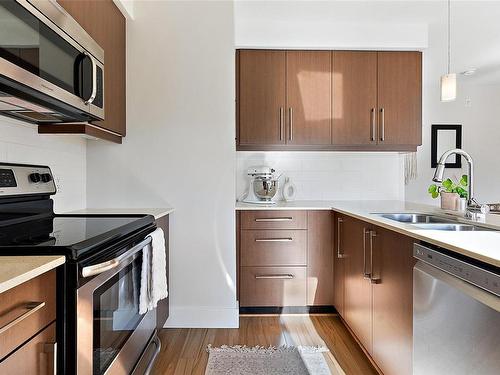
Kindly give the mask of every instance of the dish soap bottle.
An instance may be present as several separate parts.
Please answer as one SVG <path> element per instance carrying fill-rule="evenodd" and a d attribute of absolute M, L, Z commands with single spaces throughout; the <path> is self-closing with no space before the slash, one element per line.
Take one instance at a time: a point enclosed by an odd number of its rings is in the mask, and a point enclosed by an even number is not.
<path fill-rule="evenodd" d="M 285 177 L 285 183 L 283 187 L 283 194 L 284 200 L 288 202 L 293 201 L 295 200 L 296 192 L 296 186 L 291 182 L 289 177 Z"/>

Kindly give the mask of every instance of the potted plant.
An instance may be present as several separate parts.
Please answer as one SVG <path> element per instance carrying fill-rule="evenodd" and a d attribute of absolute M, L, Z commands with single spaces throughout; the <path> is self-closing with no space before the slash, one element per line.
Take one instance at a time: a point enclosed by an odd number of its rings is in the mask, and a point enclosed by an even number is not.
<path fill-rule="evenodd" d="M 441 208 L 448 210 L 457 210 L 459 206 L 459 199 L 467 199 L 467 186 L 468 184 L 467 175 L 463 175 L 459 180 L 455 179 L 455 181 L 449 178 L 443 181 L 441 185 L 431 184 L 428 189 L 429 194 L 431 194 L 432 198 L 436 198 L 441 197 Z"/>

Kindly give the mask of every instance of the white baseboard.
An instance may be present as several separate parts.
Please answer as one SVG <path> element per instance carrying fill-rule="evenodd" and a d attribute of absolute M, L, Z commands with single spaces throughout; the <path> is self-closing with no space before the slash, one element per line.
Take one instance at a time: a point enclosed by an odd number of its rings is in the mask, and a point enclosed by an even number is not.
<path fill-rule="evenodd" d="M 166 328 L 239 328 L 239 308 L 223 308 L 200 306 L 190 306 L 188 307 L 171 307 L 169 317 L 164 326 Z"/>

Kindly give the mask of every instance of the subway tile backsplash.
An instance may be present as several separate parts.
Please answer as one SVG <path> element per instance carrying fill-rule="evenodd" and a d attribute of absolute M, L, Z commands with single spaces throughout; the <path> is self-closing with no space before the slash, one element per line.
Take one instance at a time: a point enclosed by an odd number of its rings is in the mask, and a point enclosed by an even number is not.
<path fill-rule="evenodd" d="M 50 166 L 54 175 L 58 191 L 54 199 L 56 212 L 62 212 L 84 208 L 86 204 L 86 140 L 80 136 L 52 135 L 39 135 L 36 126 L 0 116 L 0 162 L 34 164 L 40 164 Z"/>
<path fill-rule="evenodd" d="M 296 200 L 404 200 L 404 183 L 403 156 L 397 153 L 371 152 L 237 152 L 237 169 L 236 173 L 237 199 L 245 193 L 248 187 L 248 178 L 245 171 L 250 167 L 257 165 L 265 165 L 275 168 L 278 174 L 282 173 L 280 180 L 280 190 L 274 200 L 282 200 L 282 187 L 286 177 L 290 177 L 297 189 Z"/>

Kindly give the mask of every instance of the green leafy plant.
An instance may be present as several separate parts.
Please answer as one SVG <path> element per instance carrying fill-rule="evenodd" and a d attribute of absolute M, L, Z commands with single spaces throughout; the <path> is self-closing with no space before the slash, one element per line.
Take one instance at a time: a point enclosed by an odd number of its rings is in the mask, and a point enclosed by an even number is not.
<path fill-rule="evenodd" d="M 441 192 L 456 193 L 462 198 L 467 198 L 467 189 L 468 182 L 467 175 L 462 175 L 462 177 L 458 180 L 453 181 L 453 180 L 449 178 L 443 181 L 441 185 L 431 184 L 428 189 L 428 193 L 431 194 L 432 198 L 438 198 Z"/>

